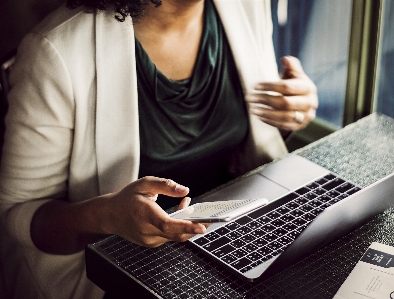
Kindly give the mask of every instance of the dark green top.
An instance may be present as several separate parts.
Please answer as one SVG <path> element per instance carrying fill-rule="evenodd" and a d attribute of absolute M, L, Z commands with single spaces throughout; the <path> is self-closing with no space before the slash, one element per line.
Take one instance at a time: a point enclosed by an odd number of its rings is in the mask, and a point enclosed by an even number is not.
<path fill-rule="evenodd" d="M 170 80 L 158 70 L 140 44 L 136 39 L 136 48 L 140 125 L 141 155 L 139 177 L 150 175 L 171 179 L 190 188 L 189 196 L 194 197 L 203 193 L 225 182 L 230 179 L 227 169 L 227 160 L 232 150 L 245 138 L 248 128 L 248 118 L 242 90 L 231 52 L 223 29 L 215 9 L 211 1 L 205 1 L 205 18 L 204 29 L 199 52 L 193 74 L 190 79 L 179 81 Z M 158 203 L 165 209 L 175 205 L 179 203 L 179 199 L 173 200 L 159 196 Z"/>

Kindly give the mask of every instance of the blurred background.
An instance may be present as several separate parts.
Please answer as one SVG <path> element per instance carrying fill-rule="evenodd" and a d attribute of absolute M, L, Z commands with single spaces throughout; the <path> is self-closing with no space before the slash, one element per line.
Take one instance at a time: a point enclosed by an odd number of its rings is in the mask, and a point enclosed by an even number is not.
<path fill-rule="evenodd" d="M 300 59 L 305 71 L 318 87 L 319 107 L 316 120 L 307 128 L 296 136 L 297 147 L 310 143 L 372 112 L 376 111 L 394 117 L 394 36 L 390 35 L 394 28 L 394 1 L 381 0 L 266 0 L 271 2 L 274 29 L 273 38 L 278 61 L 283 55 L 293 55 Z M 0 0 L 0 60 L 2 61 L 16 48 L 23 36 L 50 12 L 61 5 L 60 0 Z"/>
<path fill-rule="evenodd" d="M 50 12 L 59 6 L 60 2 L 56 0 L 0 0 L 0 58 L 3 60 L 11 51 L 15 49 L 25 34 L 29 31 Z"/>

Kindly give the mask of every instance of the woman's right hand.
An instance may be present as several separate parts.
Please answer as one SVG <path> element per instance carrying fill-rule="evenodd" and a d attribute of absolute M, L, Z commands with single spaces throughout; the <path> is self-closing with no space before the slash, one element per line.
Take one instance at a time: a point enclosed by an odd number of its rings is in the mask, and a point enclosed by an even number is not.
<path fill-rule="evenodd" d="M 205 233 L 206 229 L 204 225 L 185 220 L 173 219 L 155 202 L 159 194 L 175 197 L 184 197 L 179 208 L 186 208 L 190 202 L 190 198 L 185 197 L 189 192 L 188 188 L 178 184 L 171 180 L 154 177 L 144 177 L 130 184 L 120 191 L 109 195 L 108 202 L 110 206 L 108 215 L 109 227 L 108 233 L 118 235 L 134 243 L 145 246 L 152 247 L 157 247 L 169 241 L 173 241 L 184 242 L 196 234 L 200 234 Z"/>

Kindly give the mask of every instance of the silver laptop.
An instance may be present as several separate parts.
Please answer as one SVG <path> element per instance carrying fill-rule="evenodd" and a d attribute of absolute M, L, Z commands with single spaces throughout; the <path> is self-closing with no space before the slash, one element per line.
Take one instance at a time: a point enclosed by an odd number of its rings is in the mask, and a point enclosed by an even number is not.
<path fill-rule="evenodd" d="M 296 261 L 354 229 L 367 220 L 379 213 L 394 205 L 394 173 L 363 189 L 351 182 L 304 158 L 294 153 L 276 162 L 272 163 L 262 170 L 213 193 L 204 197 L 202 201 L 212 201 L 228 199 L 267 198 L 270 202 L 266 205 L 230 222 L 224 223 L 216 223 L 210 226 L 206 234 L 196 236 L 189 240 L 196 247 L 247 280 L 252 281 L 266 275 L 271 275 L 290 265 Z"/>

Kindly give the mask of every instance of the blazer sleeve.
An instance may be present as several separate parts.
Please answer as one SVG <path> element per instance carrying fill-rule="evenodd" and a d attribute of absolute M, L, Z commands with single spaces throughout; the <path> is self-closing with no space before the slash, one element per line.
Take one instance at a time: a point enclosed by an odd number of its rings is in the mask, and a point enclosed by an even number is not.
<path fill-rule="evenodd" d="M 67 70 L 62 60 L 53 46 L 45 37 L 37 33 L 31 33 L 25 37 L 18 49 L 16 62 L 11 71 L 10 78 L 9 109 L 6 118 L 6 129 L 2 160 L 0 171 L 0 219 L 7 232 L 24 245 L 33 246 L 30 234 L 30 226 L 33 215 L 40 206 L 48 200 L 66 198 L 70 155 L 72 146 L 74 115 L 74 105 L 72 87 Z"/>

